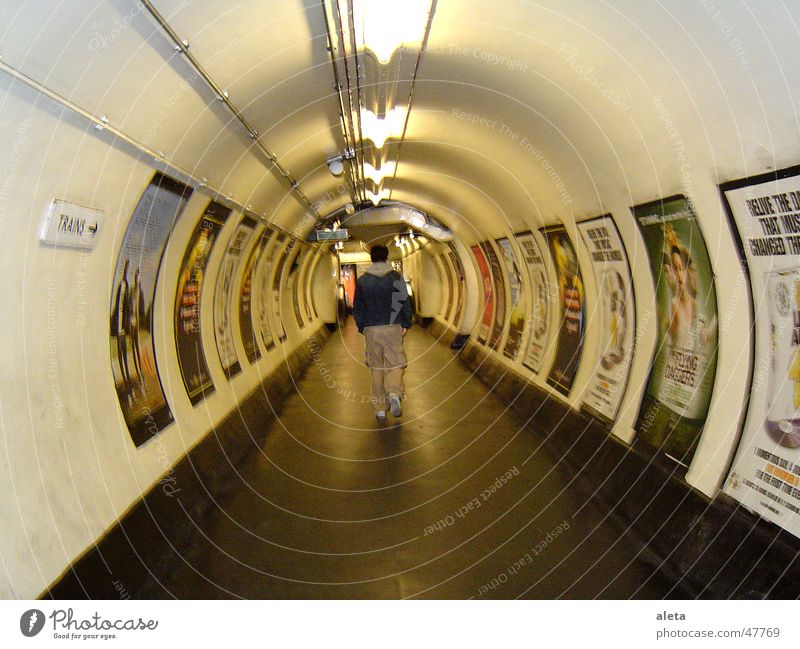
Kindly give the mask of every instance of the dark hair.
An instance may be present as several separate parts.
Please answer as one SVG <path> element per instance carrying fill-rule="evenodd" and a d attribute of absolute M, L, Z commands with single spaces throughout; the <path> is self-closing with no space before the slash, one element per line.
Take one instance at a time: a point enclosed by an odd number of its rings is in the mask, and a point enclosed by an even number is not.
<path fill-rule="evenodd" d="M 382 245 L 376 245 L 371 248 L 370 252 L 371 262 L 383 262 L 387 261 L 389 253 L 388 248 Z"/>

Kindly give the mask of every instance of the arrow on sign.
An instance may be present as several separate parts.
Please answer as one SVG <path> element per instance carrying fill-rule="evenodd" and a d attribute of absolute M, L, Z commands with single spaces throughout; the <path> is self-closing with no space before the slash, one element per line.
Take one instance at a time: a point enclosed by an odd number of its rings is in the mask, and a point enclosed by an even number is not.
<path fill-rule="evenodd" d="M 98 225 L 99 224 L 95 223 L 94 224 L 87 226 L 88 232 L 89 230 L 91 238 L 95 237 L 98 229 Z"/>

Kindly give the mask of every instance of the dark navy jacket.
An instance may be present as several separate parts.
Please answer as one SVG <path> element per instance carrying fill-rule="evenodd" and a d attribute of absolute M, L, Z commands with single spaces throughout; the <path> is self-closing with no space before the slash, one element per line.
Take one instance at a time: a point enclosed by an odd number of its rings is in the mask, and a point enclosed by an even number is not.
<path fill-rule="evenodd" d="M 404 279 L 397 271 L 392 270 L 388 263 L 373 263 L 357 281 L 353 307 L 353 313 L 359 332 L 363 333 L 364 327 L 392 324 L 400 324 L 405 328 L 411 328 L 411 309 L 409 297 Z"/>

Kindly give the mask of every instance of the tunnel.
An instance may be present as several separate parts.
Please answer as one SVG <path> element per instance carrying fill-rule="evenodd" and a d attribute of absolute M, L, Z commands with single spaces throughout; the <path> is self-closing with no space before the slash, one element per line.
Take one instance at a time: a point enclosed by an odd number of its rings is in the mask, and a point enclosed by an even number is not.
<path fill-rule="evenodd" d="M 239 0 L 94 0 L 79 3 L 4 0 L 0 5 L 0 227 L 3 236 L 0 413 L 0 596 L 4 599 L 795 599 L 800 592 L 800 83 L 797 3 L 747 0 L 734 3 L 555 0 Z M 398 413 L 375 417 L 363 334 L 352 312 L 380 245 L 411 312 Z"/>

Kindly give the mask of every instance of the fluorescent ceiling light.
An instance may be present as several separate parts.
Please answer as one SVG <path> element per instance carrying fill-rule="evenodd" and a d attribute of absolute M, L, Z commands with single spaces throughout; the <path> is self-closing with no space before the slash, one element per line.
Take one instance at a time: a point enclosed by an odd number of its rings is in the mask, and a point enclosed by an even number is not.
<path fill-rule="evenodd" d="M 379 193 L 367 192 L 366 193 L 367 198 L 372 201 L 373 204 L 377 206 L 383 199 L 388 199 L 389 195 L 389 189 L 382 189 Z"/>
<path fill-rule="evenodd" d="M 393 138 L 396 139 L 401 137 L 404 129 L 406 117 L 406 108 L 394 108 L 387 111 L 385 118 L 381 119 L 369 110 L 361 109 L 361 127 L 363 139 L 367 139 L 371 140 L 377 149 L 381 149 L 384 145 L 387 139 Z"/>
<path fill-rule="evenodd" d="M 364 163 L 364 174 L 366 178 L 372 179 L 375 184 L 379 185 L 384 179 L 393 177 L 396 169 L 396 161 L 388 161 L 383 163 L 379 169 L 375 169 L 370 163 Z"/>
<path fill-rule="evenodd" d="M 412 47 L 417 48 L 421 45 L 432 0 L 349 0 L 354 14 L 354 22 L 357 36 L 361 41 L 362 46 L 374 53 L 380 63 L 385 64 L 389 62 L 393 53 L 401 47 Z"/>

